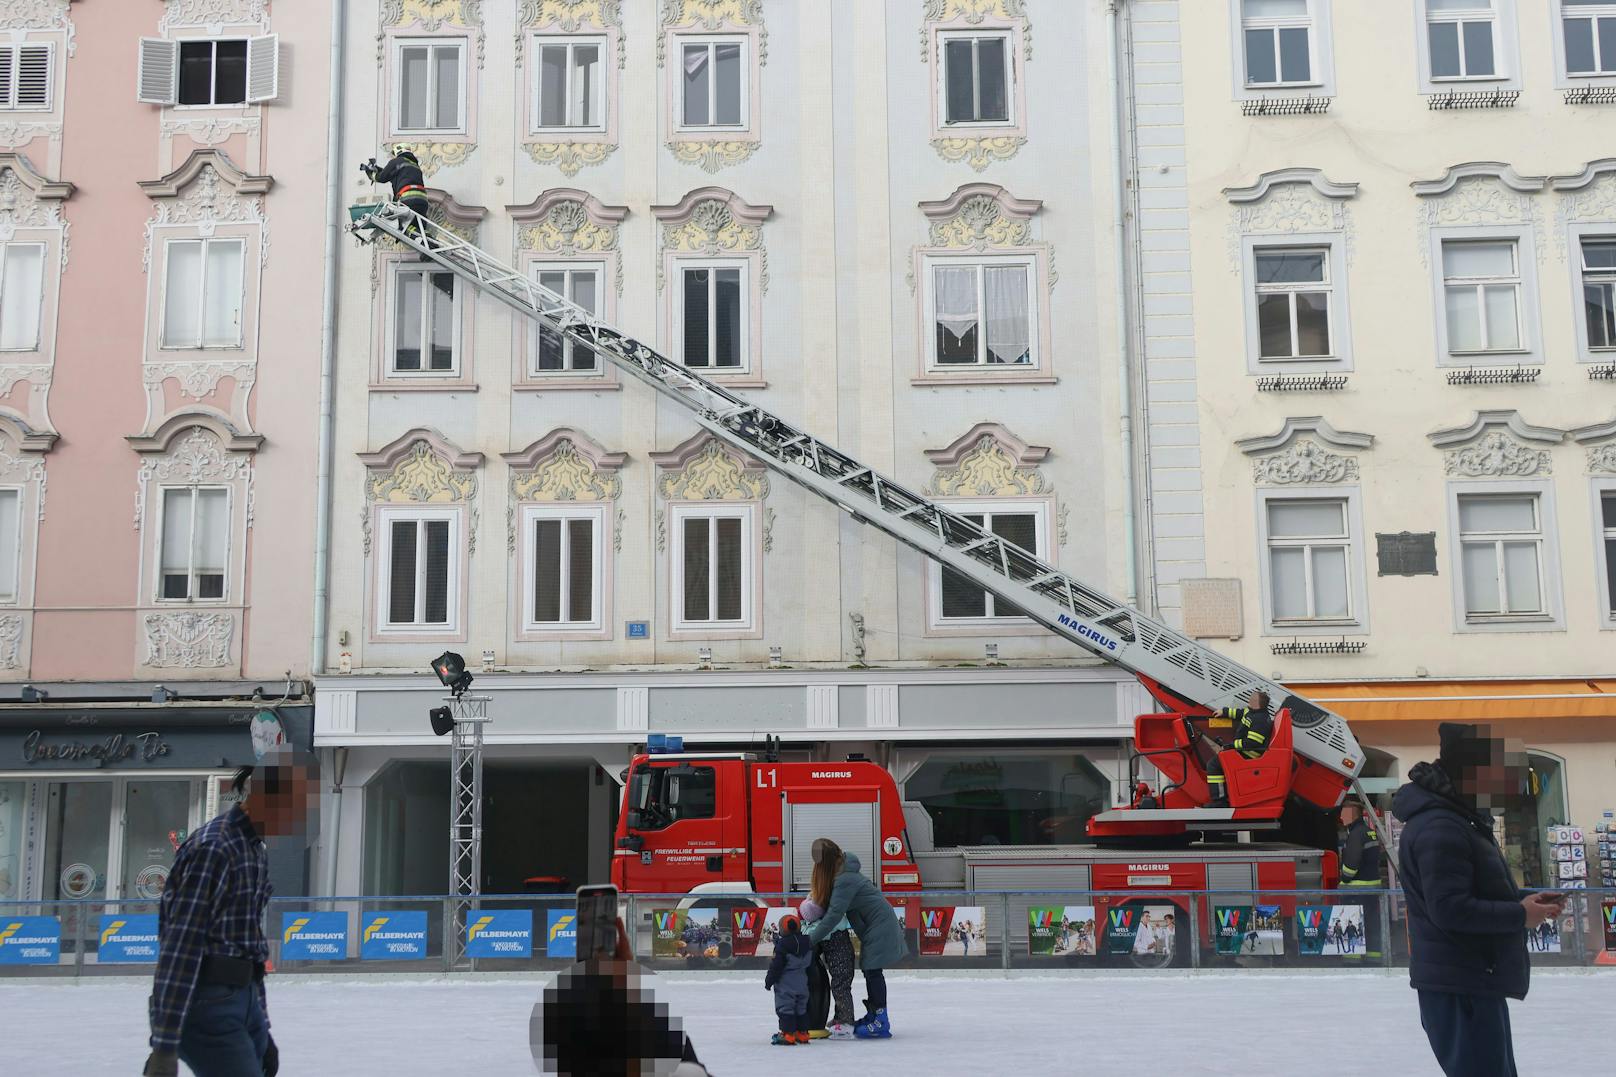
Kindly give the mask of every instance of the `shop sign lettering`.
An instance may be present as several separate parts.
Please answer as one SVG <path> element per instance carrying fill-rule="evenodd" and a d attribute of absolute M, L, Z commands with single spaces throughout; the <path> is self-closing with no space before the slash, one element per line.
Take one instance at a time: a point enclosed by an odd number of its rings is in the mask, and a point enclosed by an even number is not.
<path fill-rule="evenodd" d="M 29 764 L 50 761 L 89 762 L 99 767 L 128 761 L 138 756 L 140 761 L 150 763 L 170 754 L 171 749 L 158 732 L 146 732 L 127 737 L 123 734 L 113 734 L 99 741 L 87 742 L 76 740 L 47 743 L 41 730 L 34 729 L 23 738 L 22 751 L 24 762 Z"/>

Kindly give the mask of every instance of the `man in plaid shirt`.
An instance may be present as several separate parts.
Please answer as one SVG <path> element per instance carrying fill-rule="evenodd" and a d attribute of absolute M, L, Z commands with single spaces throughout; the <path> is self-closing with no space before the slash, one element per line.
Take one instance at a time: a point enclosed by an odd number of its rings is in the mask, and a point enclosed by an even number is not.
<path fill-rule="evenodd" d="M 198 1077 L 275 1077 L 279 1053 L 270 1034 L 263 975 L 269 951 L 263 928 L 265 908 L 272 892 L 263 837 L 295 832 L 301 825 L 312 790 L 306 767 L 284 752 L 261 759 L 257 779 L 249 766 L 237 773 L 234 786 L 245 798 L 192 834 L 179 848 L 160 902 L 159 955 L 149 1007 L 152 1052 L 143 1071 L 147 1077 L 174 1077 L 181 1058 Z"/>

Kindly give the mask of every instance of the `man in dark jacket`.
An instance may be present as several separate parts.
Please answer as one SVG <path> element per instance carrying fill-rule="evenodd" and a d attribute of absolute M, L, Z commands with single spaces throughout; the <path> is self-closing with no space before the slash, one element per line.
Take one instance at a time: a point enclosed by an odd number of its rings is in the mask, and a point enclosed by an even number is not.
<path fill-rule="evenodd" d="M 1530 980 L 1525 932 L 1560 913 L 1564 899 L 1561 895 L 1523 893 L 1494 838 L 1491 808 L 1518 792 L 1518 781 L 1501 741 L 1486 737 L 1478 726 L 1445 723 L 1439 727 L 1441 746 L 1438 762 L 1417 764 L 1394 798 L 1393 814 L 1405 823 L 1399 846 L 1399 872 L 1406 896 L 1411 950 L 1410 979 L 1419 996 L 1421 1021 L 1438 1061 L 1447 1077 L 1516 1077 L 1507 1000 L 1525 998 Z"/>
<path fill-rule="evenodd" d="M 1376 831 L 1371 827 L 1361 804 L 1354 800 L 1347 800 L 1341 807 L 1341 821 L 1345 829 L 1344 840 L 1340 850 L 1341 887 L 1356 890 L 1349 899 L 1361 903 L 1364 911 L 1365 957 L 1382 957 L 1380 923 L 1380 899 L 1375 892 L 1383 888 L 1381 848 Z"/>
<path fill-rule="evenodd" d="M 415 153 L 407 144 L 400 143 L 393 148 L 393 156 L 385 166 L 377 167 L 374 161 L 361 165 L 361 170 L 375 182 L 385 182 L 391 184 L 393 200 L 401 202 L 421 219 L 426 219 L 432 207 L 427 197 L 423 173 Z M 412 221 L 409 230 L 416 234 L 423 234 L 419 222 Z"/>

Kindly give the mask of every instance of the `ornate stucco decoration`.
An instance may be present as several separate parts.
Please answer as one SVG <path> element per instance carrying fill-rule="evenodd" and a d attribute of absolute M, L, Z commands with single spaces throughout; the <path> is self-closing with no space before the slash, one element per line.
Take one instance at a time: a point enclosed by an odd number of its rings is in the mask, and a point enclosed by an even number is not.
<path fill-rule="evenodd" d="M 1029 60 L 1033 57 L 1030 24 L 1027 19 L 1024 0 L 924 0 L 923 23 L 948 23 L 957 22 L 974 27 L 990 23 L 1003 23 L 1020 21 L 1028 27 L 1023 34 L 1023 58 Z M 930 37 L 927 26 L 923 25 L 920 31 L 920 44 L 922 60 L 929 59 Z"/>
<path fill-rule="evenodd" d="M 235 116 L 188 120 L 165 120 L 161 122 L 161 134 L 171 137 L 182 135 L 200 144 L 211 147 L 221 145 L 235 134 L 253 134 L 261 131 L 262 121 L 259 116 Z"/>
<path fill-rule="evenodd" d="M 1616 474 L 1616 442 L 1588 449 L 1588 472 L 1596 474 L 1601 473 Z"/>
<path fill-rule="evenodd" d="M 657 62 L 659 67 L 664 66 L 666 58 L 666 31 L 672 29 L 692 29 L 710 33 L 756 27 L 758 39 L 758 66 L 766 63 L 768 34 L 763 18 L 762 0 L 663 0 L 660 21 L 664 34 L 658 41 Z"/>
<path fill-rule="evenodd" d="M 70 57 L 76 50 L 75 28 L 70 16 L 70 0 L 8 0 L 0 10 L 0 30 L 7 31 L 36 30 L 65 30 L 67 34 L 67 52 Z"/>
<path fill-rule="evenodd" d="M 449 26 L 460 27 L 474 32 L 478 70 L 484 67 L 486 44 L 486 34 L 482 14 L 482 0 L 381 0 L 377 61 L 379 67 L 385 56 L 385 32 L 391 28 L 403 29 L 412 28 L 431 34 Z"/>
<path fill-rule="evenodd" d="M 468 142 L 450 143 L 438 143 L 423 141 L 405 143 L 415 152 L 424 177 L 430 177 L 447 167 L 454 167 L 464 164 L 476 149 L 476 144 Z"/>
<path fill-rule="evenodd" d="M 762 501 L 769 495 L 770 483 L 761 464 L 738 455 L 704 431 L 669 452 L 652 453 L 651 458 L 661 473 L 657 483 L 657 493 L 665 500 L 694 501 Z"/>
<path fill-rule="evenodd" d="M 1338 431 L 1320 416 L 1287 417 L 1278 433 L 1237 440 L 1236 445 L 1244 454 L 1253 457 L 1253 478 L 1258 485 L 1312 485 L 1356 481 L 1360 477 L 1357 457 L 1330 450 L 1367 450 L 1373 446 L 1373 435 L 1347 431 Z"/>
<path fill-rule="evenodd" d="M 1010 32 L 1013 41 L 1019 38 L 1024 63 L 1032 60 L 1032 31 L 1023 0 L 923 0 L 923 10 L 920 36 L 922 60 L 931 66 L 938 63 L 937 31 L 941 29 L 1002 29 Z M 1015 121 L 1002 126 L 959 128 L 946 126 L 937 111 L 937 101 L 932 102 L 934 136 L 929 142 L 943 160 L 953 163 L 963 162 L 980 173 L 992 163 L 1012 159 L 1026 142 L 1024 79 L 1023 74 L 1013 82 Z M 938 82 L 935 72 L 930 79 L 932 86 Z"/>
<path fill-rule="evenodd" d="M 0 617 L 0 669 L 10 670 L 20 668 L 20 644 L 23 631 L 23 621 L 20 615 L 8 614 Z"/>
<path fill-rule="evenodd" d="M 1587 469 L 1590 474 L 1616 474 L 1616 419 L 1572 430 L 1569 435 L 1575 442 L 1588 447 Z"/>
<path fill-rule="evenodd" d="M 1564 441 L 1567 432 L 1559 429 L 1529 425 L 1514 409 L 1479 411 L 1471 422 L 1463 426 L 1431 432 L 1428 437 L 1434 446 L 1444 450 L 1444 472 L 1450 476 L 1468 478 L 1498 478 L 1525 477 L 1551 474 L 1551 455 L 1548 449 L 1534 446 L 1553 446 Z"/>
<path fill-rule="evenodd" d="M 154 215 L 146 223 L 142 261 L 143 271 L 150 272 L 155 228 L 169 225 L 194 225 L 202 237 L 211 237 L 219 224 L 255 224 L 260 230 L 259 247 L 260 264 L 266 264 L 270 250 L 269 227 L 260 196 L 269 190 L 274 181 L 269 176 L 250 176 L 238 170 L 225 154 L 215 149 L 197 149 L 174 171 L 158 180 L 140 182 L 141 189 L 157 203 Z"/>
<path fill-rule="evenodd" d="M 256 27 L 260 32 L 268 30 L 268 0 L 166 0 L 166 10 L 159 23 L 159 33 L 166 34 L 176 27 L 205 27 L 210 34 L 218 35 L 227 27 Z"/>
<path fill-rule="evenodd" d="M 612 261 L 615 290 L 620 294 L 623 286 L 622 253 L 619 241 L 619 226 L 629 213 L 626 207 L 606 205 L 584 191 L 568 188 L 555 188 L 542 193 L 529 205 L 508 207 L 516 227 L 516 247 L 563 259 L 596 258 Z"/>
<path fill-rule="evenodd" d="M 1045 267 L 1045 289 L 1052 289 L 1059 279 L 1054 263 L 1054 245 L 1035 239 L 1031 220 L 1042 208 L 1041 200 L 1016 198 L 1000 185 L 979 182 L 960 186 L 949 198 L 918 203 L 928 222 L 928 251 L 1004 252 L 1019 249 L 1041 253 Z M 912 293 L 918 288 L 918 268 L 924 249 L 917 246 L 911 249 L 911 265 L 905 278 Z"/>
<path fill-rule="evenodd" d="M 27 158 L 13 153 L 0 153 L 0 243 L 9 242 L 19 229 L 58 229 L 61 234 L 61 265 L 64 270 L 68 264 L 70 224 L 63 218 L 61 204 L 73 194 L 75 187 L 72 183 L 47 181 L 34 170 Z"/>
<path fill-rule="evenodd" d="M 1606 158 L 1590 162 L 1580 173 L 1552 178 L 1549 183 L 1557 195 L 1555 242 L 1560 255 L 1565 256 L 1569 225 L 1585 221 L 1608 222 L 1616 219 L 1616 158 Z"/>
<path fill-rule="evenodd" d="M 475 506 L 478 484 L 475 472 L 484 459 L 481 453 L 462 451 L 440 433 L 427 428 L 415 428 L 373 453 L 360 454 L 359 459 L 367 470 L 365 485 L 365 504 L 361 512 L 364 552 L 368 556 L 371 549 L 371 509 L 378 504 L 464 504 L 470 506 L 470 523 L 467 530 L 469 547 L 474 550 L 478 518 Z"/>
<path fill-rule="evenodd" d="M 666 66 L 667 43 L 675 31 L 746 34 L 751 38 L 754 57 L 747 79 L 751 101 L 746 129 L 699 132 L 678 130 L 674 114 L 678 95 L 670 91 L 666 123 L 670 136 L 665 145 L 677 161 L 698 166 L 709 174 L 748 159 L 761 143 L 761 68 L 767 64 L 768 31 L 764 23 L 762 0 L 662 0 L 656 62 L 660 69 Z"/>
<path fill-rule="evenodd" d="M 244 390 L 256 382 L 256 364 L 252 362 L 225 362 L 211 361 L 197 362 L 179 361 L 145 364 L 143 371 L 143 383 L 147 389 L 157 390 L 167 379 L 176 379 L 182 394 L 194 400 L 200 400 L 216 391 L 221 381 L 227 377 L 233 378 Z"/>
<path fill-rule="evenodd" d="M 1297 167 L 1265 173 L 1249 186 L 1225 188 L 1223 193 L 1231 206 L 1227 237 L 1227 248 L 1231 266 L 1239 268 L 1242 256 L 1242 239 L 1249 235 L 1278 235 L 1334 232 L 1342 235 L 1346 257 L 1350 263 L 1354 246 L 1354 227 L 1349 201 L 1356 197 L 1358 184 L 1333 182 L 1319 169 Z"/>
<path fill-rule="evenodd" d="M 1440 179 L 1414 182 L 1409 185 L 1419 198 L 1416 222 L 1421 264 L 1429 264 L 1430 231 L 1437 227 L 1495 223 L 1533 225 L 1538 223 L 1538 206 L 1534 196 L 1544 189 L 1545 178 L 1522 176 L 1507 164 L 1500 162 L 1471 162 L 1451 167 Z M 1537 256 L 1543 257 L 1540 245 Z"/>
<path fill-rule="evenodd" d="M 1011 159 L 1027 141 L 1026 135 L 998 135 L 965 137 L 955 136 L 939 137 L 931 140 L 931 145 L 945 161 L 967 163 L 974 171 L 983 172 L 992 162 Z"/>
<path fill-rule="evenodd" d="M 516 506 L 523 502 L 616 502 L 622 491 L 622 480 L 618 473 L 628 458 L 626 453 L 607 451 L 576 429 L 561 426 L 521 452 L 502 454 L 510 469 L 507 515 L 507 548 L 514 553 L 516 541 Z M 614 550 L 620 546 L 620 513 L 618 509 L 613 518 Z"/>
<path fill-rule="evenodd" d="M 229 485 L 238 491 L 246 508 L 245 523 L 249 529 L 253 523 L 254 497 L 251 455 L 262 441 L 262 436 L 239 435 L 222 420 L 208 415 L 183 413 L 173 418 L 152 436 L 127 438 L 131 447 L 146 456 L 137 476 L 137 500 L 134 521 L 136 531 L 142 528 L 151 485 L 173 484 L 178 485 L 216 484 Z"/>
<path fill-rule="evenodd" d="M 44 461 L 36 452 L 12 452 L 5 439 L 0 439 L 0 480 L 13 485 L 34 485 L 37 489 L 37 519 L 44 520 L 47 486 L 47 474 Z"/>
<path fill-rule="evenodd" d="M 751 205 L 724 188 L 706 187 L 691 192 L 675 205 L 651 206 L 653 215 L 662 222 L 659 249 L 663 256 L 658 263 L 657 288 L 660 293 L 664 285 L 667 255 L 696 254 L 709 257 L 755 253 L 759 262 L 758 293 L 766 293 L 769 282 L 767 250 L 763 241 L 762 224 L 773 212 L 773 207 Z"/>
<path fill-rule="evenodd" d="M 936 469 L 926 487 L 926 493 L 941 497 L 993 497 L 1044 495 L 1051 492 L 1051 487 L 1038 467 L 1051 451 L 1047 447 L 1030 445 L 998 423 L 979 423 L 945 447 L 926 451 L 926 456 Z"/>
<path fill-rule="evenodd" d="M 574 34 L 594 32 L 606 35 L 609 49 L 615 51 L 619 70 L 625 67 L 626 53 L 620 0 L 520 0 L 515 37 L 516 66 L 522 68 L 529 35 L 536 33 Z M 600 164 L 617 149 L 616 117 L 617 93 L 613 91 L 607 94 L 607 116 L 603 132 L 564 138 L 550 132 L 530 136 L 521 143 L 535 164 L 556 166 L 567 177 L 575 176 L 582 168 Z"/>
<path fill-rule="evenodd" d="M 154 668 L 215 668 L 229 666 L 235 619 L 227 612 L 153 612 L 145 615 L 144 622 L 147 650 L 145 665 Z"/>

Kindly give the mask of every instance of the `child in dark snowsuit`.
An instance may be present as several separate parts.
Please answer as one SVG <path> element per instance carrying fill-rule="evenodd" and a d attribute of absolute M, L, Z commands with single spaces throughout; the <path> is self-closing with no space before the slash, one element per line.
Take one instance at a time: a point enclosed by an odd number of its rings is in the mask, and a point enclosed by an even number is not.
<path fill-rule="evenodd" d="M 775 1045 L 805 1045 L 810 1043 L 808 1009 L 809 993 L 808 970 L 812 957 L 812 947 L 801 931 L 801 921 L 796 915 L 786 915 L 780 922 L 780 935 L 775 944 L 775 953 L 765 978 L 765 988 L 773 990 L 780 1031 L 770 1041 Z"/>

